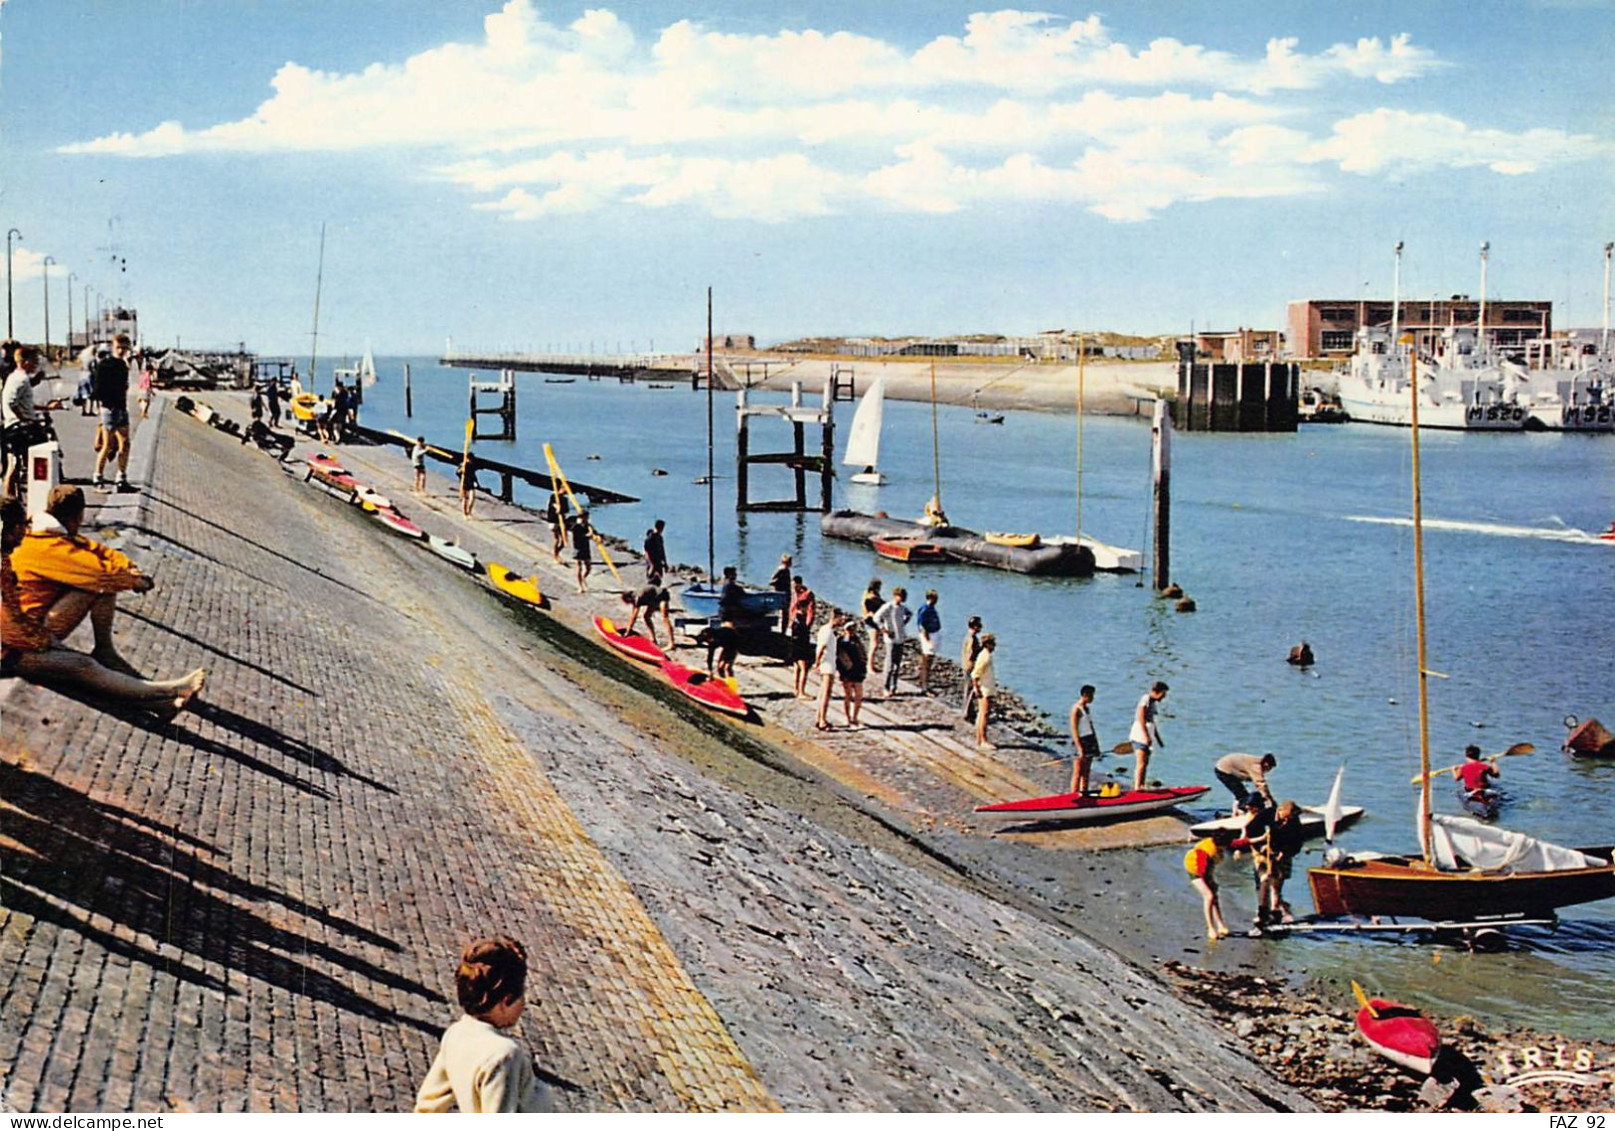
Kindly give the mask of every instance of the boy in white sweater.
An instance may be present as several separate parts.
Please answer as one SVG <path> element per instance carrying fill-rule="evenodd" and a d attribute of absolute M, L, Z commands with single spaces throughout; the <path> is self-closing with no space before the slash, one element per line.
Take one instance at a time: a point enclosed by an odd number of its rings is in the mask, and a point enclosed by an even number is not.
<path fill-rule="evenodd" d="M 471 943 L 463 952 L 456 975 L 457 996 L 466 1014 L 445 1031 L 439 1052 L 418 1093 L 414 1111 L 432 1114 L 457 1110 L 468 1113 L 553 1112 L 549 1088 L 536 1077 L 529 1051 L 505 1033 L 523 1014 L 527 962 L 524 947 L 515 940 L 500 936 Z"/>

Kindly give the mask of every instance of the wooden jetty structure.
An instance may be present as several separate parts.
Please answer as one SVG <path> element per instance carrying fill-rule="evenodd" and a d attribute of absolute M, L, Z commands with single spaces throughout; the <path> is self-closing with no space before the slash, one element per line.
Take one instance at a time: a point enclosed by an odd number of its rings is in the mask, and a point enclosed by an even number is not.
<path fill-rule="evenodd" d="M 626 384 L 635 381 L 687 381 L 693 389 L 703 388 L 707 373 L 686 354 L 457 354 L 449 352 L 438 359 L 438 365 L 448 368 L 488 368 L 517 373 L 552 373 L 564 376 L 584 376 L 592 381 L 612 379 Z M 741 377 L 725 359 L 718 359 L 714 366 L 718 389 L 737 389 L 749 382 Z"/>
<path fill-rule="evenodd" d="M 818 407 L 803 404 L 801 382 L 793 382 L 790 403 L 786 405 L 759 405 L 749 403 L 745 386 L 736 391 L 737 436 L 736 449 L 737 512 L 800 512 L 813 509 L 827 514 L 833 507 L 834 462 L 833 458 L 834 430 L 833 386 L 826 382 Z M 794 497 L 790 499 L 757 501 L 750 498 L 750 469 L 757 465 L 784 465 L 794 472 Z M 752 421 L 765 419 L 781 420 L 792 425 L 792 450 L 754 454 L 750 449 Z M 818 474 L 820 481 L 819 501 L 817 507 L 809 507 L 806 478 L 810 472 Z M 810 425 L 819 429 L 819 453 L 811 454 L 806 450 L 807 432 Z"/>
<path fill-rule="evenodd" d="M 473 422 L 471 440 L 516 440 L 516 390 L 513 370 L 503 369 L 497 382 L 479 381 L 475 373 L 471 374 L 469 382 L 469 418 Z M 495 416 L 500 422 L 498 430 L 483 430 L 483 417 Z M 488 403 L 486 399 L 492 397 L 493 403 Z"/>
<path fill-rule="evenodd" d="M 473 469 L 481 479 L 483 473 L 488 471 L 499 478 L 499 489 L 492 493 L 504 503 L 513 503 L 513 483 L 519 480 L 546 492 L 554 492 L 559 485 L 548 473 L 498 460 L 490 459 L 472 453 L 469 457 Z M 592 506 L 640 502 L 638 497 L 568 479 L 572 491 L 587 498 Z M 414 442 L 412 437 L 355 424 L 349 431 L 373 444 L 398 446 L 407 450 Z M 458 469 L 462 460 L 462 454 L 448 446 L 428 442 L 427 457 Z"/>

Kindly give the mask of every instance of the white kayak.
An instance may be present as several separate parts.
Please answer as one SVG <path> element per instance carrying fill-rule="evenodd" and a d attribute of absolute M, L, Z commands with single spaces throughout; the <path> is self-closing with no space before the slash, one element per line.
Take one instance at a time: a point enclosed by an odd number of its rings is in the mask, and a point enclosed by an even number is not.
<path fill-rule="evenodd" d="M 475 555 L 457 544 L 430 534 L 427 541 L 428 547 L 442 558 L 464 569 L 475 572 L 479 569 L 478 561 Z"/>
<path fill-rule="evenodd" d="M 1324 836 L 1324 806 L 1304 806 L 1299 821 L 1304 834 L 1308 839 Z M 1190 833 L 1197 836 L 1205 836 L 1220 830 L 1238 830 L 1244 827 L 1246 818 L 1229 816 L 1197 823 L 1189 828 Z M 1351 825 L 1367 811 L 1362 806 L 1342 806 L 1336 824 L 1337 831 Z"/>

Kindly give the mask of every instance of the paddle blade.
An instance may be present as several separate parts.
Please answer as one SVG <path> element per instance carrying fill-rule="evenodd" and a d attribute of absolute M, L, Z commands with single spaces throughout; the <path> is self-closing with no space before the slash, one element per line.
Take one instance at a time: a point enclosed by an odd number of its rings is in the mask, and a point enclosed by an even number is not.
<path fill-rule="evenodd" d="M 1510 747 L 1497 756 L 1504 757 L 1522 755 L 1533 753 L 1536 749 L 1533 744 L 1526 742 L 1521 742 Z"/>
<path fill-rule="evenodd" d="M 1342 814 L 1341 795 L 1345 766 L 1343 763 L 1338 771 L 1330 793 L 1324 807 L 1323 813 L 1326 841 L 1332 843 L 1336 828 Z"/>
<path fill-rule="evenodd" d="M 1365 992 L 1356 980 L 1351 980 L 1351 986 L 1354 994 L 1361 1008 L 1366 1009 L 1371 1017 L 1378 1018 L 1379 1014 L 1371 1005 Z"/>
<path fill-rule="evenodd" d="M 1110 753 L 1119 755 L 1131 753 L 1133 748 L 1131 742 L 1120 742 L 1110 749 Z"/>

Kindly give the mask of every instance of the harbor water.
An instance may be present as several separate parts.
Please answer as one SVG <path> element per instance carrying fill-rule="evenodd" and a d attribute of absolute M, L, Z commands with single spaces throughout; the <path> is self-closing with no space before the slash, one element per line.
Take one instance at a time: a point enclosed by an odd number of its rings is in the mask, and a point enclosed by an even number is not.
<path fill-rule="evenodd" d="M 1195 614 L 1178 613 L 1137 575 L 1039 579 L 962 565 L 906 566 L 881 560 L 859 545 L 820 538 L 817 513 L 735 515 L 734 394 L 715 393 L 715 563 L 762 584 L 785 552 L 821 598 L 853 608 L 870 578 L 940 593 L 945 655 L 955 655 L 966 615 L 978 614 L 998 637 L 997 673 L 1060 727 L 1080 684 L 1095 684 L 1098 734 L 1105 748 L 1125 739 L 1132 705 L 1155 678 L 1170 683 L 1152 775 L 1170 784 L 1212 783 L 1211 763 L 1230 750 L 1277 753 L 1276 794 L 1320 805 L 1340 765 L 1346 765 L 1344 800 L 1369 810 L 1341 839 L 1347 849 L 1413 851 L 1418 759 L 1409 432 L 1371 426 L 1305 426 L 1295 435 L 1180 434 L 1173 439 L 1172 576 L 1199 605 Z M 1615 762 L 1577 761 L 1559 753 L 1568 714 L 1615 724 L 1615 544 L 1595 538 L 1615 517 L 1615 440 L 1553 434 L 1502 435 L 1422 434 L 1429 667 L 1447 677 L 1431 681 L 1432 763 L 1451 765 L 1471 741 L 1490 754 L 1529 741 L 1536 753 L 1502 760 L 1505 826 L 1569 846 L 1615 844 Z M 565 385 L 519 373 L 519 440 L 478 443 L 479 454 L 541 469 L 547 441 L 570 478 L 639 497 L 640 502 L 596 509 L 595 525 L 636 545 L 654 518 L 666 519 L 669 558 L 705 568 L 707 556 L 707 395 L 582 377 Z M 1258 943 L 1257 967 L 1360 978 L 1439 1008 L 1589 1036 L 1605 1033 L 1615 1010 L 1615 901 L 1565 909 L 1557 932 L 1523 931 L 1505 953 L 1475 955 L 1350 937 Z M 953 522 L 968 528 L 1070 534 L 1078 521 L 1076 416 L 1009 412 L 1003 425 L 981 424 L 967 407 L 937 408 L 942 503 Z M 1084 424 L 1081 520 L 1085 533 L 1117 545 L 1144 548 L 1148 532 L 1150 437 L 1146 418 L 1089 417 Z M 836 505 L 915 518 L 936 488 L 930 404 L 886 402 L 880 489 L 836 483 Z M 412 357 L 414 419 L 404 417 L 403 359 L 381 359 L 360 419 L 458 449 L 466 418 L 467 374 Z M 1180 918 L 1198 927 L 1198 902 L 1181 880 L 1181 850 L 1158 849 L 1150 862 L 1163 890 L 1181 896 Z M 790 472 L 779 467 L 753 468 L 753 499 L 790 497 Z M 787 450 L 787 424 L 753 422 L 752 452 Z M 1306 672 L 1285 664 L 1289 647 L 1306 639 L 1318 661 Z M 1433 794 L 1439 811 L 1460 812 L 1450 779 L 1439 779 Z M 1298 911 L 1311 909 L 1300 866 L 1288 892 Z M 837 404 L 838 454 L 852 408 Z M 544 496 L 518 486 L 517 501 L 541 507 Z M 1108 759 L 1100 767 L 1130 773 L 1130 760 Z"/>

